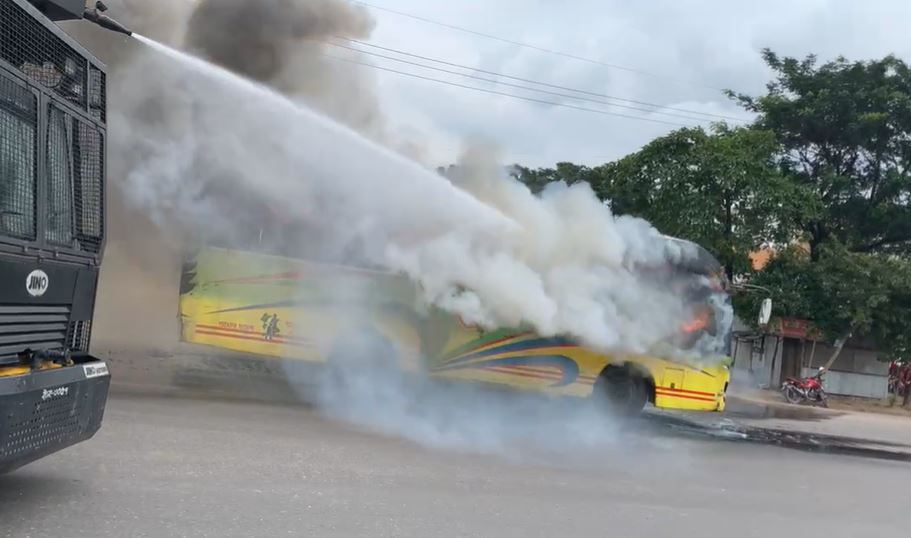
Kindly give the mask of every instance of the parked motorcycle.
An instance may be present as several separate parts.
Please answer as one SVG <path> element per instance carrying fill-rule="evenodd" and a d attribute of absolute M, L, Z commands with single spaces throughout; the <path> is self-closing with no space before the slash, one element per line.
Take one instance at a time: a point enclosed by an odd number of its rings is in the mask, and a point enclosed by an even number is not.
<path fill-rule="evenodd" d="M 893 361 L 890 365 L 889 369 L 888 386 L 888 393 L 903 398 L 911 385 L 911 363 Z"/>
<path fill-rule="evenodd" d="M 825 367 L 820 367 L 816 375 L 805 378 L 796 378 L 788 377 L 782 385 L 781 389 L 784 396 L 787 401 L 792 404 L 798 404 L 806 401 L 824 407 L 828 407 L 827 400 L 827 395 L 823 386 L 823 375 L 825 371 Z"/>

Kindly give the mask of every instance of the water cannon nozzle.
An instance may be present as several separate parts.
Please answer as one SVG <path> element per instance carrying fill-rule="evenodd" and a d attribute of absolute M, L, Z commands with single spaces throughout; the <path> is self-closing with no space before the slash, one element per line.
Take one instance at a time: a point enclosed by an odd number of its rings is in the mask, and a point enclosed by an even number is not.
<path fill-rule="evenodd" d="M 132 31 L 128 29 L 115 20 L 101 13 L 108 10 L 106 5 L 99 0 L 96 4 L 95 8 L 85 10 L 84 15 L 85 19 L 95 23 L 104 28 L 130 36 L 132 36 Z"/>

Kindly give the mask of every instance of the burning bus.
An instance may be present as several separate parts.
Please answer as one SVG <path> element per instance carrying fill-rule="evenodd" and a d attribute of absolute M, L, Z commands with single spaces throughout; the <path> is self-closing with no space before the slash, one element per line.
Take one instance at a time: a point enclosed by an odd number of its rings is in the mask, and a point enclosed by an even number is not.
<path fill-rule="evenodd" d="M 426 304 L 417 285 L 406 277 L 366 265 L 339 264 L 267 252 L 266 248 L 242 250 L 206 246 L 187 259 L 182 276 L 180 304 L 181 336 L 182 341 L 283 360 L 324 363 L 332 370 L 385 367 L 421 372 L 434 378 L 491 384 L 561 396 L 598 397 L 612 411 L 626 415 L 637 414 L 648 401 L 661 408 L 707 411 L 723 411 L 729 376 L 732 313 L 727 279 L 720 264 L 708 252 L 694 244 L 666 237 L 662 240 L 696 253 L 677 262 L 642 269 L 685 298 L 692 311 L 692 318 L 661 348 L 645 354 L 613 354 L 592 350 L 567 337 L 542 337 L 528 326 L 489 329 L 466 323 L 458 316 Z"/>

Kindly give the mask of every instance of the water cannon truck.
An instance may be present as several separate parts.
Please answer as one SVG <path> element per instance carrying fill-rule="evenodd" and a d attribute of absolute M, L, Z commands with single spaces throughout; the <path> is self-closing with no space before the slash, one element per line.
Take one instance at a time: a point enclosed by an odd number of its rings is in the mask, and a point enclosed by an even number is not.
<path fill-rule="evenodd" d="M 106 68 L 101 62 L 57 26 L 56 21 L 82 19 L 127 35 L 131 32 L 103 13 L 108 8 L 100 2 L 87 9 L 84 0 L 0 0 L 0 473 L 5 473 L 91 438 L 101 427 L 110 384 L 109 365 L 89 353 L 97 284 L 104 249 L 106 225 Z"/>

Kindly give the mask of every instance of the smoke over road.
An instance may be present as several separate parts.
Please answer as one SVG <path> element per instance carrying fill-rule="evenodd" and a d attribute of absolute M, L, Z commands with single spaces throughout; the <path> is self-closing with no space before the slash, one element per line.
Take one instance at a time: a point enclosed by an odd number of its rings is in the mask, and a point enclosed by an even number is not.
<path fill-rule="evenodd" d="M 179 166 L 169 162 L 187 153 L 168 151 L 170 133 L 183 130 L 179 77 L 167 78 L 167 73 L 177 73 L 138 42 L 82 22 L 63 23 L 63 28 L 108 64 L 109 124 L 114 133 L 109 142 L 108 254 L 102 270 L 93 342 L 96 350 L 147 349 L 172 350 L 177 342 L 177 288 L 182 251 L 187 235 L 196 236 L 199 222 L 213 215 L 218 219 L 218 201 L 193 203 L 195 209 L 206 205 L 208 213 L 188 218 L 181 200 L 222 197 L 220 204 L 233 204 L 218 186 L 197 181 L 185 187 L 173 183 L 168 190 L 128 184 L 132 171 L 151 166 Z M 192 49 L 203 56 L 269 84 L 373 138 L 379 139 L 413 157 L 420 157 L 419 144 L 391 137 L 386 131 L 370 74 L 353 65 L 334 63 L 320 54 L 322 41 L 332 35 L 366 38 L 374 26 L 371 16 L 343 1 L 264 0 L 251 9 L 251 2 L 176 0 L 111 0 L 106 2 L 117 19 L 135 31 L 164 43 Z M 156 196 L 154 213 L 145 201 Z M 155 75 L 156 70 L 163 70 L 167 84 Z"/>
<path fill-rule="evenodd" d="M 185 45 L 188 50 L 246 77 L 265 83 L 291 97 L 300 99 L 315 108 L 373 138 L 382 139 L 386 136 L 384 117 L 374 90 L 374 81 L 365 71 L 327 58 L 322 54 L 327 41 L 335 37 L 361 39 L 368 39 L 376 23 L 364 8 L 338 0 L 269 0 L 252 6 L 248 0 L 202 0 L 189 19 Z"/>
<path fill-rule="evenodd" d="M 110 94 L 111 215 L 112 248 L 102 276 L 97 335 L 123 334 L 121 323 L 143 315 L 151 346 L 162 347 L 158 335 L 175 329 L 180 250 L 204 239 L 245 247 L 257 233 L 257 212 L 278 212 L 293 220 L 299 233 L 284 239 L 301 249 L 337 261 L 356 260 L 405 273 L 420 284 L 426 301 L 461 315 L 466 321 L 489 327 L 529 323 L 542 335 L 568 335 L 604 351 L 643 352 L 677 330 L 688 309 L 681 298 L 642 279 L 636 267 L 692 257 L 697 253 L 668 247 L 646 221 L 613 215 L 587 185 L 552 185 L 539 198 L 506 174 L 489 145 L 469 149 L 450 181 L 402 155 L 400 142 L 387 132 L 371 79 L 358 68 L 328 63 L 319 52 L 331 35 L 367 38 L 374 24 L 368 13 L 340 0 L 271 0 L 254 3 L 231 0 L 173 1 L 170 12 L 159 3 L 122 0 L 124 25 L 187 50 L 262 84 L 247 82 L 203 62 L 166 50 L 124 48 L 121 36 L 88 35 L 102 57 L 112 62 Z M 332 384 L 322 386 L 322 402 L 331 413 L 380 425 L 420 440 L 445 439 L 445 435 L 422 436 L 419 432 L 448 430 L 469 444 L 497 445 L 496 432 L 511 433 L 519 415 L 532 417 L 518 438 L 560 436 L 569 430 L 604 432 L 591 415 L 568 417 L 560 410 L 544 411 L 542 406 L 514 408 L 464 392 L 438 391 L 366 370 L 354 373 L 345 386 L 371 383 L 371 390 L 350 392 Z M 124 306 L 121 290 L 147 289 L 150 302 Z M 486 422 L 475 422 L 474 413 L 487 413 Z"/>

